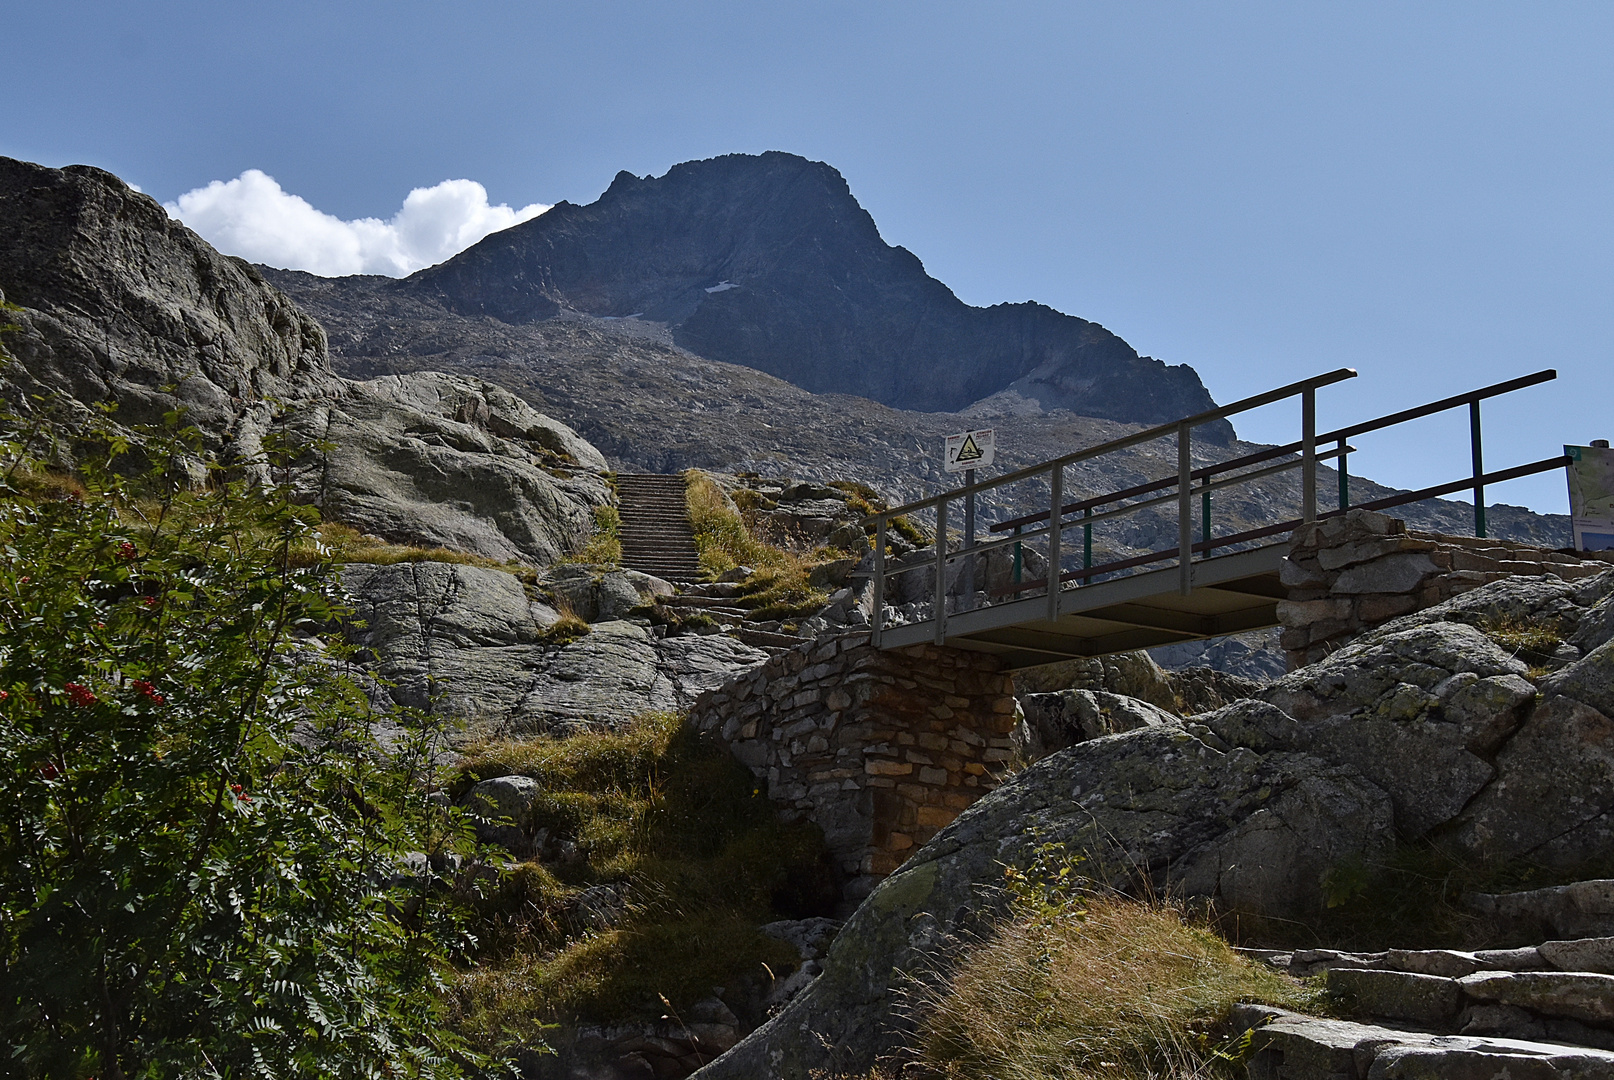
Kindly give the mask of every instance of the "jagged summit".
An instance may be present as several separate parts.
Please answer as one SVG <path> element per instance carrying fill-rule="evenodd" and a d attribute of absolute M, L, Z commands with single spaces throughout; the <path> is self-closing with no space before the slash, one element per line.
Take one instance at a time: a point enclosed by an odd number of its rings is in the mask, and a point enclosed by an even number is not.
<path fill-rule="evenodd" d="M 1194 370 L 1145 358 L 1100 325 L 1031 302 L 978 308 L 963 303 L 906 248 L 887 245 L 836 169 L 789 153 L 730 155 L 677 165 L 659 178 L 620 173 L 601 197 L 585 207 L 563 202 L 536 219 L 490 236 L 454 258 L 407 278 L 395 287 L 453 310 L 517 324 L 554 317 L 565 309 L 599 317 L 636 317 L 669 326 L 677 344 L 705 357 L 760 369 L 814 392 L 852 394 L 904 409 L 953 412 L 1008 388 L 1045 409 L 1066 408 L 1082 415 L 1129 422 L 1160 423 L 1213 406 Z"/>

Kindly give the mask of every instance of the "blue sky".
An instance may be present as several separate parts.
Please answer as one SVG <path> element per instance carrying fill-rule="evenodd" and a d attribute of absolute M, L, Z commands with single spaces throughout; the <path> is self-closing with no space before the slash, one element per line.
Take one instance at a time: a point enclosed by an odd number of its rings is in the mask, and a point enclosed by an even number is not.
<path fill-rule="evenodd" d="M 0 153 L 56 165 L 85 161 L 112 170 L 164 201 L 256 168 L 319 210 L 342 219 L 394 217 L 410 190 L 468 177 L 508 207 L 595 199 L 619 169 L 659 175 L 675 162 L 729 152 L 792 151 L 836 165 L 890 242 L 905 245 L 970 304 L 1035 299 L 1107 325 L 1144 353 L 1194 366 L 1223 402 L 1313 372 L 1354 365 L 1362 377 L 1323 393 L 1321 422 L 1341 423 L 1552 365 L 1561 379 L 1486 408 L 1488 463 L 1500 467 L 1552 455 L 1560 444 L 1614 436 L 1614 302 L 1614 4 L 955 3 L 108 3 L 4 1 L 7 64 L 0 71 Z M 1360 471 L 1406 487 L 1440 481 L 1466 468 L 1465 419 L 1361 443 Z M 1562 512 L 1563 479 L 1554 475 L 1493 490 L 1492 498 Z M 1248 437 L 1288 438 L 1293 411 L 1241 422 Z"/>

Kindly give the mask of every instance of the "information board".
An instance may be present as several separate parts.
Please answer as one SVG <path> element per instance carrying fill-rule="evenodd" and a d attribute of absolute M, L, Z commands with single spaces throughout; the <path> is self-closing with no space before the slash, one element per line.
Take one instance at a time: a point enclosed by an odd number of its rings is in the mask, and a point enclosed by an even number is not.
<path fill-rule="evenodd" d="M 1570 509 L 1575 549 L 1583 551 L 1614 550 L 1614 449 L 1594 446 L 1565 446 L 1565 454 L 1569 457 L 1568 476 Z"/>

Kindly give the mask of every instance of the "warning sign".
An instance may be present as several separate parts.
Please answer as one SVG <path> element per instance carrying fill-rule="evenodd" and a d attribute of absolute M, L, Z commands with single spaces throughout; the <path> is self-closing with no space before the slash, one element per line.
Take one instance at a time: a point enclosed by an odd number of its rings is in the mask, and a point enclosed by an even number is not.
<path fill-rule="evenodd" d="M 990 466 L 993 462 L 995 453 L 995 429 L 981 429 L 946 436 L 944 463 L 946 472 L 957 472 Z"/>

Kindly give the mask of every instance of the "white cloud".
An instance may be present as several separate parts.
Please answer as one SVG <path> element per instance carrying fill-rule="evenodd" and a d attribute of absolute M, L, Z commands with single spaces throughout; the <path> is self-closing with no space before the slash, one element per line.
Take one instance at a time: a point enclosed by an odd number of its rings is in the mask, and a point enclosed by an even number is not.
<path fill-rule="evenodd" d="M 300 197 L 284 191 L 272 177 L 253 168 L 232 181 L 215 181 L 164 204 L 167 211 L 225 253 L 277 267 L 304 270 L 324 277 L 363 273 L 398 277 L 445 260 L 489 234 L 543 214 L 550 206 L 535 203 L 516 210 L 505 204 L 490 205 L 485 187 L 468 179 L 447 180 L 432 187 L 412 189 L 392 219 L 364 218 L 346 221 L 320 211 Z"/>

